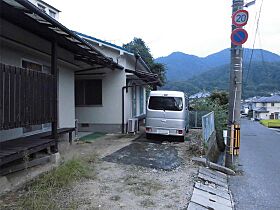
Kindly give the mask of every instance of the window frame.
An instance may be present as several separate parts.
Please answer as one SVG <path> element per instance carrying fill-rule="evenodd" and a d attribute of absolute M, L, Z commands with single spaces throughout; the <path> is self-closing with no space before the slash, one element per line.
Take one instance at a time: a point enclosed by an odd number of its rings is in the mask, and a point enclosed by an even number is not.
<path fill-rule="evenodd" d="M 38 8 L 46 13 L 46 9 L 47 7 L 42 4 L 38 3 L 37 2 L 37 6 Z"/>
<path fill-rule="evenodd" d="M 57 15 L 58 14 L 54 11 L 50 9 L 49 10 L 49 16 L 50 16 L 55 19 Z M 53 17 L 51 14 L 51 13 L 54 15 Z"/>
<path fill-rule="evenodd" d="M 102 107 L 103 105 L 103 80 L 101 79 L 79 79 L 75 80 L 75 106 L 78 107 Z M 93 81 L 91 80 L 96 80 L 100 82 L 100 87 L 99 87 L 101 92 L 98 94 L 101 94 L 101 101 L 99 103 L 95 104 L 86 104 L 86 90 L 88 90 L 88 88 L 86 88 L 86 82 L 89 81 Z M 76 82 L 78 81 L 82 82 L 82 84 L 80 88 L 82 88 L 82 99 L 83 103 L 81 104 L 77 104 L 77 100 L 78 101 L 76 97 L 77 97 L 76 94 L 78 93 L 76 87 L 77 89 L 77 85 Z M 91 90 L 90 92 L 92 92 Z"/>
<path fill-rule="evenodd" d="M 41 63 L 39 63 L 35 61 L 28 59 L 22 58 L 21 61 L 21 66 L 22 68 L 26 68 L 27 67 L 23 67 L 23 62 L 27 62 L 35 64 L 39 66 L 41 66 L 41 70 L 39 71 L 35 69 L 29 68 L 26 69 L 30 69 L 34 71 L 43 72 L 43 66 L 45 66 Z"/>

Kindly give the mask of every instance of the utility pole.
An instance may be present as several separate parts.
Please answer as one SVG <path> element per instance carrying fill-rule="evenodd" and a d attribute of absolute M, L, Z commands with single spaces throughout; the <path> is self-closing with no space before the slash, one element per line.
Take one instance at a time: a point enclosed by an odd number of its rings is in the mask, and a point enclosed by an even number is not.
<path fill-rule="evenodd" d="M 226 149 L 226 159 L 225 163 L 227 167 L 231 167 L 231 166 L 235 165 L 236 157 L 239 153 L 240 137 L 240 110 L 241 102 L 242 80 L 242 65 L 243 55 L 242 40 L 239 44 L 232 41 L 231 46 L 231 55 L 230 76 L 229 97 L 228 130 L 228 135 Z M 232 11 L 232 15 L 235 15 L 237 11 L 243 10 L 244 0 L 233 0 Z M 241 26 L 236 24 L 232 24 L 232 37 L 234 34 L 238 37 L 235 39 L 242 38 L 236 31 L 241 30 L 246 32 Z M 248 19 L 248 13 L 246 18 Z M 248 39 L 245 37 L 245 41 Z M 243 18 L 240 16 L 241 20 Z M 239 17 L 235 19 L 238 20 Z"/>

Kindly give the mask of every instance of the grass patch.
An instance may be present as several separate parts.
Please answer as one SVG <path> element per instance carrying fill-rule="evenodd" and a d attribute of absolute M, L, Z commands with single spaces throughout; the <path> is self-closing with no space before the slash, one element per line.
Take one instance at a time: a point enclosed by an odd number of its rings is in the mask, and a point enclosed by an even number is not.
<path fill-rule="evenodd" d="M 265 126 L 267 127 L 271 127 L 280 128 L 280 120 L 261 120 L 260 123 Z"/>
<path fill-rule="evenodd" d="M 19 207 L 18 209 L 61 209 L 58 203 L 59 203 L 58 197 L 59 193 L 64 190 L 74 182 L 79 180 L 83 178 L 88 178 L 90 173 L 88 162 L 84 160 L 80 159 L 73 159 L 64 163 L 55 169 L 43 175 L 37 179 L 26 188 L 24 194 L 17 203 Z M 72 202 L 68 205 L 68 209 L 75 209 L 76 204 Z"/>
<path fill-rule="evenodd" d="M 78 140 L 82 141 L 87 142 L 89 143 L 97 139 L 98 138 L 99 138 L 107 134 L 105 133 L 100 132 L 96 132 L 82 137 Z"/>

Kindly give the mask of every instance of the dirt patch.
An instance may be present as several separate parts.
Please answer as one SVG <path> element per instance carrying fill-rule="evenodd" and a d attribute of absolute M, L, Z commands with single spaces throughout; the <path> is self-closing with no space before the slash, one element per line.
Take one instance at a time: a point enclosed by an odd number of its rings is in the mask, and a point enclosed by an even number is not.
<path fill-rule="evenodd" d="M 188 137 L 192 140 L 183 143 L 171 142 L 164 142 L 165 147 L 169 146 L 175 148 L 181 161 L 180 166 L 175 169 L 170 171 L 127 164 L 109 162 L 102 160 L 106 156 L 112 154 L 117 151 L 132 143 L 132 139 L 121 135 L 107 135 L 89 144 L 75 144 L 66 150 L 61 152 L 63 159 L 67 160 L 74 157 L 89 157 L 89 163 L 95 165 L 92 168 L 92 176 L 74 183 L 65 189 L 61 189 L 57 194 L 54 202 L 59 203 L 60 209 L 141 209 L 182 209 L 186 207 L 191 197 L 195 176 L 196 178 L 197 168 L 191 161 L 193 155 L 190 151 L 191 145 L 195 140 L 193 136 Z M 0 205 L 5 204 L 5 209 L 20 209 L 15 206 L 11 206 L 15 199 L 20 195 L 21 191 L 9 194 L 9 197 L 2 197 Z"/>

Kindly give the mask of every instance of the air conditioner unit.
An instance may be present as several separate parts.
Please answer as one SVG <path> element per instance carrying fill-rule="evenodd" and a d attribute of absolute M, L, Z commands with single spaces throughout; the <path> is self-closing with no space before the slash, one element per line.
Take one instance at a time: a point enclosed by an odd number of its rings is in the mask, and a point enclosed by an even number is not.
<path fill-rule="evenodd" d="M 128 119 L 128 123 L 127 130 L 128 133 L 133 133 L 135 134 L 138 130 L 138 119 L 136 118 L 130 118 L 132 119 Z"/>

